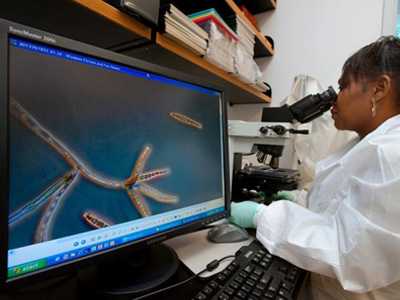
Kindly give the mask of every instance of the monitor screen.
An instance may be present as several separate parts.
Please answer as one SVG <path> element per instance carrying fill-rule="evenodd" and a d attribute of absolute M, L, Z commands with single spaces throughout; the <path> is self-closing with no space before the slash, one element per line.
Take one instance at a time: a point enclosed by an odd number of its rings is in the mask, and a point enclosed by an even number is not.
<path fill-rule="evenodd" d="M 220 91 L 134 66 L 17 36 L 8 35 L 8 229 L 7 280 L 13 280 L 101 254 L 159 236 L 226 212 L 223 103 Z"/>

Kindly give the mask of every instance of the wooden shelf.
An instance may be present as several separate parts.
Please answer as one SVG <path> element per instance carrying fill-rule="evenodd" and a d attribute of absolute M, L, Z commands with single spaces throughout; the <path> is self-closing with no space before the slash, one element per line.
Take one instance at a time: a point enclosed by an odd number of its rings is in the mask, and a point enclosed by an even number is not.
<path fill-rule="evenodd" d="M 271 44 L 270 43 L 260 31 L 251 23 L 240 9 L 233 0 L 225 0 L 225 1 L 235 13 L 236 14 L 241 17 L 241 18 L 251 28 L 253 32 L 256 36 L 256 42 L 255 48 L 259 47 L 261 46 L 256 44 L 260 43 L 262 47 L 266 49 L 265 56 L 272 56 L 274 53 L 274 51 Z"/>
<path fill-rule="evenodd" d="M 257 49 L 257 57 L 266 56 L 271 56 L 275 53 L 271 44 L 265 37 L 247 18 L 241 10 L 234 0 L 169 0 L 164 0 L 165 3 L 171 2 L 178 7 L 182 11 L 187 14 L 210 8 L 215 8 L 222 18 L 231 16 L 235 14 L 239 15 L 244 22 L 249 25 L 256 37 L 255 49 Z M 255 2 L 266 1 L 273 1 L 271 0 L 249 0 L 250 2 L 257 1 Z"/>
<path fill-rule="evenodd" d="M 73 0 L 76 2 L 90 10 L 121 26 L 126 29 L 131 31 L 136 34 L 142 37 L 146 38 L 150 40 L 151 38 L 151 29 L 133 18 L 101 0 Z"/>
<path fill-rule="evenodd" d="M 162 47 L 172 52 L 190 62 L 231 83 L 235 85 L 241 89 L 258 98 L 260 103 L 267 103 L 271 101 L 271 98 L 265 95 L 256 89 L 238 79 L 238 78 L 232 75 L 220 68 L 212 64 L 183 47 L 179 45 L 170 39 L 166 37 L 159 33 L 157 33 L 156 39 L 156 43 Z"/>
<path fill-rule="evenodd" d="M 237 78 L 182 47 L 173 41 L 158 34 L 152 39 L 152 29 L 109 4 L 101 0 L 37 0 L 24 3 L 29 14 L 21 14 L 21 4 L 14 1 L 0 1 L 1 16 L 9 20 L 90 44 L 103 48 L 108 49 L 142 59 L 191 74 L 203 77 L 207 77 L 225 90 L 228 100 L 232 103 L 265 103 L 270 102 L 270 98 Z M 218 0 L 219 4 L 223 5 L 227 13 L 231 13 L 230 7 L 222 0 Z M 146 50 L 152 47 L 153 56 L 148 60 Z M 198 0 L 205 4 L 213 0 Z M 176 61 L 170 64 L 171 57 Z"/>
<path fill-rule="evenodd" d="M 103 48 L 109 49 L 116 45 L 122 44 L 134 41 L 138 44 L 149 42 L 150 31 L 144 26 L 110 6 L 105 4 L 101 1 L 80 1 L 82 4 L 76 1 L 66 0 L 37 0 L 33 1 L 23 1 L 23 5 L 20 1 L 0 1 L 0 14 L 2 18 L 32 27 Z M 123 18 L 127 23 L 132 24 L 127 30 L 121 24 Z M 103 13 L 115 14 L 113 18 L 104 18 Z M 97 8 L 88 8 L 89 5 L 97 5 Z M 21 11 L 22 4 L 24 12 Z"/>
<path fill-rule="evenodd" d="M 243 93 L 241 100 L 236 99 L 232 102 L 239 103 L 267 103 L 271 101 L 270 97 L 265 95 L 259 91 L 218 67 L 208 62 L 202 58 L 159 33 L 156 33 L 156 44 L 165 49 L 190 62 L 228 82 L 235 87 L 244 91 L 247 97 L 243 97 Z M 112 6 L 101 0 L 73 0 L 93 12 L 102 16 L 106 19 L 115 23 L 132 32 L 145 38 L 150 39 L 151 35 L 151 29 L 140 23 L 130 16 L 120 11 Z M 233 95 L 233 93 L 228 93 L 229 95 Z"/>

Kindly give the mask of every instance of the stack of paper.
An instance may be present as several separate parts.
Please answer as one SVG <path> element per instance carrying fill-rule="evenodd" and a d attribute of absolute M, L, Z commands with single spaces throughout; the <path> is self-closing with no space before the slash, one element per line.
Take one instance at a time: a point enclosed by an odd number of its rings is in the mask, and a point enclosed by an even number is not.
<path fill-rule="evenodd" d="M 192 51 L 198 55 L 204 55 L 207 49 L 208 33 L 195 23 L 187 16 L 174 6 L 175 5 L 170 4 L 169 8 L 166 12 L 164 16 L 165 26 L 165 35 Z"/>
<path fill-rule="evenodd" d="M 237 34 L 239 41 L 237 45 L 234 63 L 235 72 L 233 73 L 237 76 L 243 81 L 247 83 L 255 85 L 260 76 L 260 72 L 258 67 L 253 58 L 254 54 L 255 34 L 250 27 L 240 16 L 235 14 L 228 18 L 227 22 L 231 27 Z"/>
<path fill-rule="evenodd" d="M 258 75 L 260 71 L 252 56 L 250 56 L 243 46 L 239 43 L 236 48 L 236 54 L 234 58 L 234 70 L 236 71 L 233 73 L 243 81 L 249 84 L 255 84 L 257 80 Z"/>
<path fill-rule="evenodd" d="M 241 43 L 244 48 L 252 58 L 254 55 L 255 35 L 250 27 L 240 16 L 235 14 L 229 18 L 228 18 L 227 22 L 230 27 L 236 32 L 239 39 L 240 45 Z"/>
<path fill-rule="evenodd" d="M 192 21 L 204 28 L 204 27 L 208 28 L 207 27 L 211 20 L 216 26 L 217 26 L 219 30 L 228 36 L 232 39 L 236 41 L 240 40 L 239 39 L 236 33 L 229 27 L 218 13 L 214 8 L 209 8 L 211 9 L 208 9 L 191 14 L 189 17 Z"/>
<path fill-rule="evenodd" d="M 231 72 L 235 72 L 234 65 L 234 58 L 236 51 L 236 45 L 239 39 L 235 32 L 230 28 L 220 16 L 215 9 L 212 8 L 189 15 L 192 20 L 206 31 L 209 33 L 209 41 L 205 59 L 212 63 L 217 65 L 226 71 Z"/>

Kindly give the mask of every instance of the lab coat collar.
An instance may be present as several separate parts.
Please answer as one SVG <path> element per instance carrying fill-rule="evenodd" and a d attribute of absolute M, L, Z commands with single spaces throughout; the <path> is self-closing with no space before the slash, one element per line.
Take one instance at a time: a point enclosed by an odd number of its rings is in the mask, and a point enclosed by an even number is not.
<path fill-rule="evenodd" d="M 395 128 L 400 126 L 400 115 L 396 115 L 390 118 L 385 121 L 380 125 L 373 131 L 366 135 L 363 140 L 365 140 L 367 141 L 372 139 L 373 137 L 378 136 L 387 132 L 394 128 Z"/>
<path fill-rule="evenodd" d="M 319 162 L 316 167 L 316 173 L 320 173 L 321 171 L 329 169 L 334 166 L 338 164 L 344 156 L 352 152 L 353 147 L 360 143 L 366 143 L 375 137 L 384 134 L 389 131 L 396 127 L 400 127 L 400 115 L 397 115 L 390 118 L 385 121 L 373 131 L 367 135 L 361 140 L 357 137 L 351 140 L 345 147 L 324 159 Z"/>

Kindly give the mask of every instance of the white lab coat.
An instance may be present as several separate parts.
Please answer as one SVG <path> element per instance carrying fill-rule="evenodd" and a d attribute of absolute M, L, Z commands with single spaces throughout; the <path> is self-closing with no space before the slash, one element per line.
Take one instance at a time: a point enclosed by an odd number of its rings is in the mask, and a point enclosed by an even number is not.
<path fill-rule="evenodd" d="M 313 299 L 321 300 L 330 299 L 400 299 L 400 114 L 389 119 L 360 141 L 354 140 L 342 150 L 322 161 L 317 165 L 315 182 L 308 196 L 309 210 L 289 201 L 278 201 L 259 209 L 254 219 L 257 226 L 257 237 L 270 252 L 285 259 L 302 268 L 319 274 L 312 274 L 310 283 Z"/>

